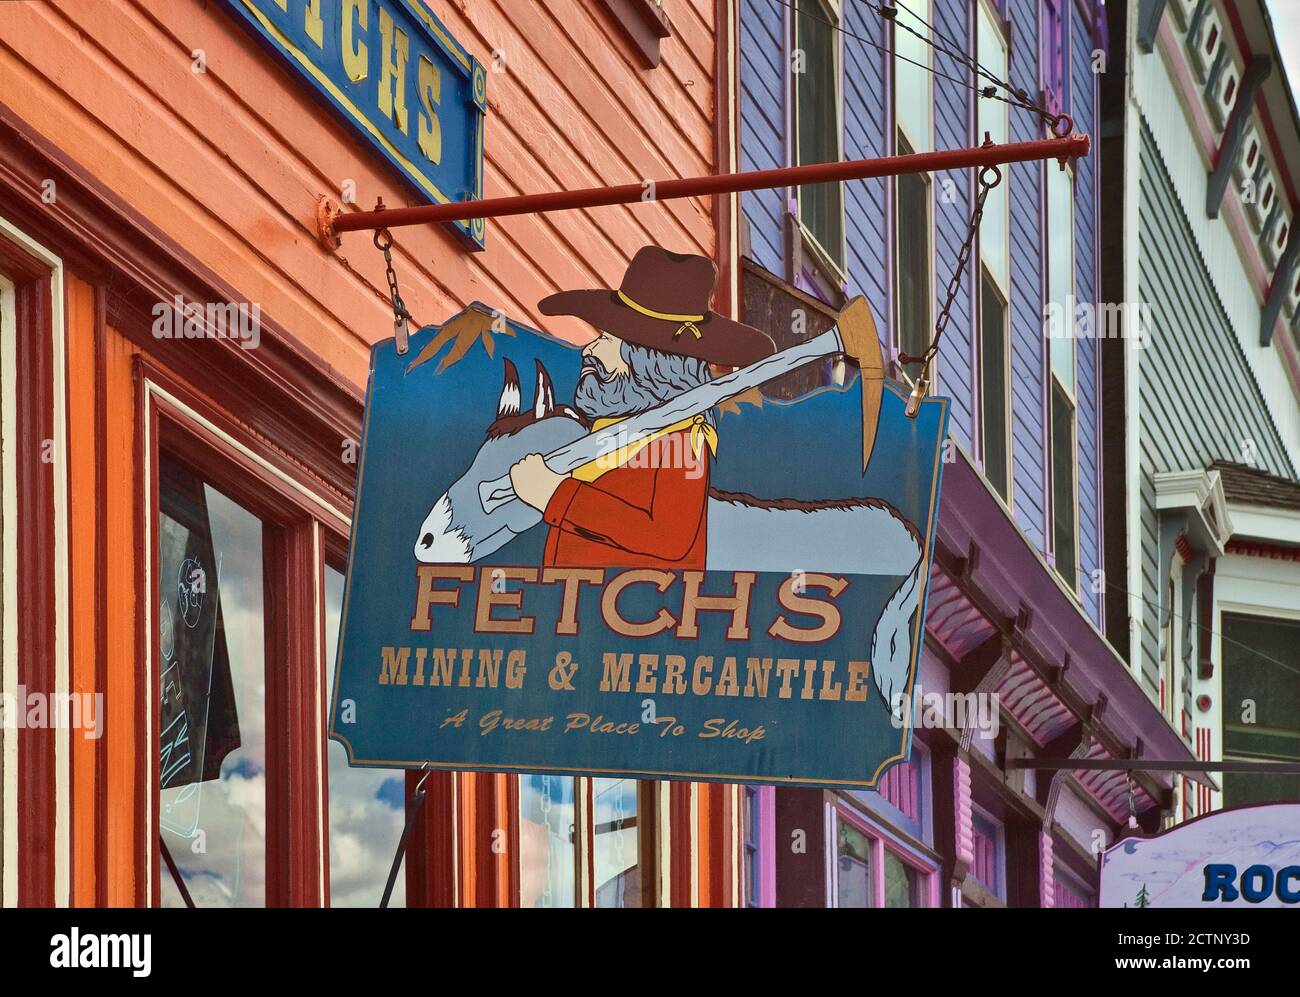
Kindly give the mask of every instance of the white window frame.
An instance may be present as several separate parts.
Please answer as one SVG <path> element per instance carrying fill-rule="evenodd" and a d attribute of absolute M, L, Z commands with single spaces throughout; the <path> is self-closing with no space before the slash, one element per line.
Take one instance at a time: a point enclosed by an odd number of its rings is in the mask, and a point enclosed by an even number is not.
<path fill-rule="evenodd" d="M 1052 354 L 1052 341 L 1045 337 L 1047 378 L 1046 383 L 1045 416 L 1047 500 L 1045 504 L 1049 511 L 1045 542 L 1055 574 L 1076 601 L 1080 601 L 1081 581 L 1081 529 L 1079 501 L 1078 434 L 1078 351 L 1073 328 L 1073 315 L 1071 311 L 1065 315 L 1067 341 L 1070 345 L 1071 380 L 1073 389 L 1058 377 Z M 1055 497 L 1053 428 L 1051 418 L 1053 386 L 1059 386 L 1070 407 L 1073 521 L 1074 578 L 1065 578 L 1060 571 L 1055 535 L 1057 513 Z M 1062 168 L 1054 160 L 1043 163 L 1043 207 L 1046 271 L 1044 279 L 1045 305 L 1051 300 L 1051 239 L 1046 230 L 1052 223 L 1048 171 Z M 1070 236 L 1071 258 L 1069 289 L 1063 307 L 1074 300 L 1076 288 L 1075 201 L 1075 176 L 1073 168 L 1066 166 L 1071 194 L 1068 224 Z"/>
<path fill-rule="evenodd" d="M 924 73 L 927 89 L 925 100 L 929 110 L 927 135 L 913 136 L 904 125 L 899 112 L 897 69 L 899 58 L 893 55 L 889 61 L 891 106 L 894 152 L 899 153 L 900 135 L 912 152 L 919 153 L 933 150 L 935 125 L 934 102 L 934 76 L 933 71 Z M 891 185 L 893 232 L 891 241 L 894 257 L 892 288 L 892 344 L 895 355 L 902 351 L 898 263 L 899 255 L 899 177 L 895 176 Z M 929 247 L 927 272 L 929 313 L 927 327 L 932 329 L 936 306 L 935 255 L 936 251 L 934 193 L 934 183 L 930 173 L 921 173 L 927 188 L 927 226 Z M 932 392 L 938 389 L 940 363 L 937 354 L 931 364 L 930 374 Z M 899 372 L 905 383 L 914 384 L 913 372 L 899 365 Z M 897 52 L 898 27 L 890 26 L 891 52 Z M 933 48 L 926 45 L 926 57 L 930 70 L 933 70 Z M 925 19 L 933 23 L 933 0 L 928 0 L 926 13 L 931 16 Z"/>
<path fill-rule="evenodd" d="M 891 192 L 893 200 L 893 264 L 892 311 L 892 344 L 895 355 L 903 351 L 901 339 L 901 304 L 899 267 L 901 226 L 899 215 L 899 188 L 900 176 L 895 176 L 891 185 Z M 927 276 L 928 291 L 926 295 L 929 310 L 926 325 L 928 332 L 932 337 L 935 314 L 935 260 L 936 250 L 935 227 L 934 190 L 933 178 L 927 173 L 916 174 L 924 181 L 926 188 L 926 219 L 925 228 L 928 233 Z M 939 381 L 939 357 L 937 353 L 930 364 L 930 376 L 932 393 L 937 390 Z M 903 380 L 910 384 L 914 384 L 913 372 L 899 365 L 899 372 Z M 897 141 L 900 136 L 909 143 L 908 148 L 915 151 L 896 120 L 895 151 L 898 151 Z"/>
<path fill-rule="evenodd" d="M 1014 463 L 1012 421 L 1012 394 L 1010 275 L 1011 239 L 1009 186 L 1011 174 L 1010 165 L 1000 166 L 1001 176 L 999 187 L 1003 195 L 994 201 L 1001 206 L 1001 220 L 1006 239 L 1001 263 L 1001 277 L 995 267 L 988 267 L 989 256 L 983 240 L 977 232 L 978 253 L 982 268 L 977 272 L 976 303 L 976 346 L 978 367 L 975 376 L 979 417 L 977 427 L 980 465 L 987 479 L 983 416 L 986 399 L 983 381 L 983 311 L 981 298 L 984 272 L 1001 298 L 1004 318 L 1004 416 L 1006 464 L 1005 497 L 1004 504 L 1009 513 L 1014 511 Z M 996 4 L 988 0 L 978 0 L 979 7 L 974 13 L 977 53 L 979 49 L 979 32 L 983 26 L 982 14 L 986 16 L 996 32 L 1008 66 L 1010 62 L 1010 43 L 1004 28 L 1005 21 Z M 976 142 L 982 141 L 985 122 L 980 110 L 1002 117 L 1002 136 L 1008 141 L 1010 136 L 1009 106 L 1003 102 L 983 101 L 978 95 L 974 98 L 976 129 L 975 134 Z"/>
<path fill-rule="evenodd" d="M 843 263 L 837 263 L 828 247 L 824 247 L 803 221 L 801 186 L 792 187 L 791 195 L 794 205 L 793 220 L 803 248 L 826 278 L 838 287 L 847 281 L 847 222 L 844 183 L 839 181 L 840 239 L 839 256 Z M 844 154 L 843 47 L 843 33 L 839 28 L 842 19 L 841 0 L 804 0 L 817 4 L 825 18 L 833 24 L 835 62 L 836 122 L 836 141 L 837 159 L 842 161 Z M 786 62 L 787 75 L 790 79 L 790 166 L 796 166 L 804 163 L 799 143 L 798 96 L 799 76 L 791 71 L 793 52 L 799 48 L 797 0 L 790 0 L 795 6 L 787 9 L 789 52 Z"/>

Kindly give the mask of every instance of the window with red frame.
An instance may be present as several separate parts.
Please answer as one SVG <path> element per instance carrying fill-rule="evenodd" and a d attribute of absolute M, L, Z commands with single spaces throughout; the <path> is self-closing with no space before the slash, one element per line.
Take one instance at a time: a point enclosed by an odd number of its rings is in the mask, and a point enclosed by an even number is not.
<path fill-rule="evenodd" d="M 343 743 L 330 739 L 327 748 L 330 907 L 379 907 L 389 870 L 406 821 L 404 777 L 401 771 L 350 766 Z M 323 706 L 327 728 L 333 695 L 335 662 L 344 591 L 344 573 L 327 563 L 324 567 L 324 589 L 326 691 Z M 405 907 L 406 875 L 397 876 L 389 907 Z"/>
<path fill-rule="evenodd" d="M 266 777 L 267 773 L 263 522 L 256 515 L 165 454 L 160 459 L 159 510 L 159 724 L 161 743 L 158 771 L 160 848 L 169 874 L 160 879 L 163 906 L 244 907 L 266 905 Z"/>

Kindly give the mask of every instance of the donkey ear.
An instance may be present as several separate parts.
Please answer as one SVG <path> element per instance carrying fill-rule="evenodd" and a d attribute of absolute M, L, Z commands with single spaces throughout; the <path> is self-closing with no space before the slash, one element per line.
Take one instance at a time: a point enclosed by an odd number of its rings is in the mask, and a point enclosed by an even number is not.
<path fill-rule="evenodd" d="M 504 382 L 498 405 L 497 417 L 517 415 L 520 411 L 521 399 L 521 390 L 518 372 L 512 361 L 507 358 L 503 358 L 504 370 Z"/>
<path fill-rule="evenodd" d="M 537 359 L 537 383 L 534 408 L 534 417 L 540 419 L 551 415 L 555 407 L 553 390 L 550 376 L 541 361 Z"/>

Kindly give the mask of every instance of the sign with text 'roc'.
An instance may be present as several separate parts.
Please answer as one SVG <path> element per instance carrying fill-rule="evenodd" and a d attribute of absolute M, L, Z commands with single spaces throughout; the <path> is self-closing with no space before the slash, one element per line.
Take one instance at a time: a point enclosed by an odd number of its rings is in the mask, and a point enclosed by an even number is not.
<path fill-rule="evenodd" d="M 883 379 L 876 329 L 865 301 L 851 302 L 836 327 L 778 350 L 766 334 L 708 311 L 712 264 L 650 248 L 637 254 L 621 289 L 563 292 L 541 302 L 542 313 L 580 315 L 602 332 L 583 350 L 475 305 L 441 326 L 414 334 L 406 357 L 384 340 L 373 351 L 330 728 L 355 765 L 579 774 L 867 787 L 910 751 L 910 713 L 899 705 L 916 677 L 947 416 L 946 399 L 926 399 L 909 419 L 902 390 Z M 792 400 L 776 398 L 771 386 L 812 362 L 826 372 L 823 386 Z"/>
<path fill-rule="evenodd" d="M 1235 808 L 1203 815 L 1150 838 L 1130 837 L 1117 842 L 1104 853 L 1101 872 L 1100 907 L 1207 907 L 1300 907 L 1300 804 L 1277 803 Z"/>
<path fill-rule="evenodd" d="M 230 12 L 310 90 L 343 120 L 364 142 L 396 168 L 418 194 L 431 203 L 480 199 L 483 192 L 483 159 L 487 77 L 484 67 L 468 53 L 421 0 L 224 0 Z M 454 230 L 477 249 L 485 243 L 484 219 L 454 224 Z"/>

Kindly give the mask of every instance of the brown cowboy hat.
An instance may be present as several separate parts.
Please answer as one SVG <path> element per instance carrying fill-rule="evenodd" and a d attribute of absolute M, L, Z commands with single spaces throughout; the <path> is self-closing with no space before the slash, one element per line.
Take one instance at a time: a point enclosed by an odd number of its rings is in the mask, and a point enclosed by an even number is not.
<path fill-rule="evenodd" d="M 676 254 L 650 245 L 639 250 L 630 262 L 619 289 L 568 290 L 551 295 L 538 302 L 543 315 L 573 315 L 621 339 L 662 352 L 696 358 L 724 366 L 743 367 L 776 352 L 772 339 L 760 330 L 714 313 L 709 307 L 717 277 L 716 266 L 706 256 Z"/>

